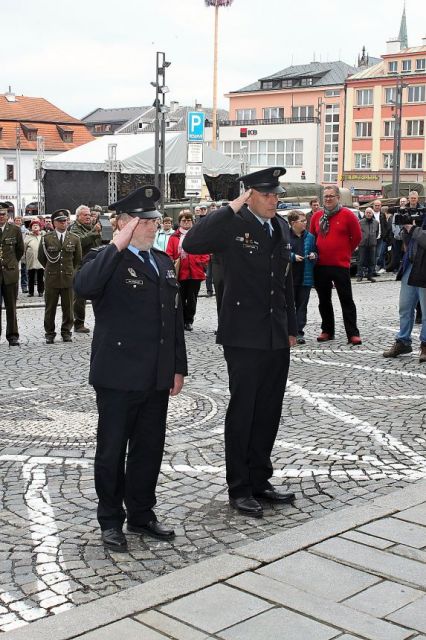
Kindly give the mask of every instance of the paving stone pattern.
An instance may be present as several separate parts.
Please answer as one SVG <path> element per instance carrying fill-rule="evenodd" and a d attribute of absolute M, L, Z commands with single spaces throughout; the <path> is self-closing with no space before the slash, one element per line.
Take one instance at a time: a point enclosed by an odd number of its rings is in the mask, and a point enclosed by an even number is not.
<path fill-rule="evenodd" d="M 263 538 L 349 505 L 363 505 L 373 497 L 400 488 L 426 476 L 426 443 L 424 431 L 426 365 L 420 366 L 416 354 L 395 360 L 383 360 L 381 351 L 392 342 L 397 325 L 398 284 L 390 279 L 373 284 L 354 285 L 363 345 L 357 348 L 347 345 L 338 311 L 336 341 L 322 346 L 314 340 L 319 330 L 316 294 L 311 294 L 306 346 L 293 349 L 289 388 L 284 404 L 282 421 L 273 455 L 276 485 L 290 486 L 297 498 L 294 506 L 266 507 L 263 520 L 240 517 L 229 508 L 225 483 L 223 444 L 223 422 L 228 398 L 227 379 L 221 348 L 214 343 L 215 301 L 201 296 L 193 333 L 186 336 L 191 370 L 182 394 L 170 402 L 167 442 L 158 490 L 157 517 L 174 526 L 177 535 L 172 544 L 129 535 L 129 554 L 107 554 L 99 544 L 93 476 L 93 462 L 97 416 L 93 390 L 87 384 L 90 336 L 78 335 L 71 344 L 44 345 L 42 307 L 20 308 L 18 314 L 22 347 L 10 349 L 2 336 L 0 355 L 3 383 L 0 393 L 0 474 L 1 486 L 0 541 L 0 630 L 7 631 L 41 618 L 125 589 L 200 560 Z M 340 538 L 342 544 L 355 544 L 353 535 L 373 554 L 426 555 L 422 529 L 426 521 L 426 514 L 414 507 L 408 524 L 401 515 L 391 538 L 385 534 L 389 523 L 382 521 L 380 531 L 369 525 Z M 416 616 L 416 599 L 405 604 L 400 615 Z M 244 626 L 226 638 L 249 637 Z M 335 564 L 327 551 L 327 559 L 318 551 L 318 563 Z M 263 625 L 271 624 L 275 614 L 265 611 Z M 325 623 L 322 638 L 335 638 Z M 93 328 L 93 317 L 88 306 L 88 324 Z M 347 566 L 353 576 L 361 569 Z M 414 328 L 414 343 L 418 342 L 418 328 Z M 356 598 L 356 594 L 342 593 L 342 597 Z M 374 582 L 361 588 L 376 589 Z M 286 624 L 296 623 L 290 615 Z"/>

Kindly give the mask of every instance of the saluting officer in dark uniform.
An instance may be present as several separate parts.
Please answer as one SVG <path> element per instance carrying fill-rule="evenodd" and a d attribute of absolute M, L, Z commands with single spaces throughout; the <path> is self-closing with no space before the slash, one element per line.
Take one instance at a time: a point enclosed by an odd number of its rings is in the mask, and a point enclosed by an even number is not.
<path fill-rule="evenodd" d="M 1 316 L 2 298 L 4 301 L 6 312 L 6 338 L 11 346 L 19 346 L 19 335 L 16 311 L 16 305 L 17 291 L 19 276 L 19 262 L 24 252 L 24 246 L 21 229 L 15 225 L 8 222 L 8 208 L 0 203 L 0 335 L 1 333 Z"/>
<path fill-rule="evenodd" d="M 228 369 L 231 396 L 225 420 L 225 445 L 227 480 L 231 505 L 242 513 L 258 517 L 263 515 L 261 500 L 287 503 L 294 499 L 294 494 L 277 491 L 269 482 L 273 472 L 270 456 L 279 425 L 289 365 L 289 347 L 295 345 L 297 332 L 290 262 L 289 228 L 285 221 L 276 216 L 277 194 L 284 191 L 279 184 L 279 177 L 285 173 L 285 168 L 274 167 L 239 178 L 248 190 L 240 197 L 202 219 L 187 233 L 182 248 L 189 253 L 213 253 L 219 255 L 223 266 L 224 288 L 216 341 L 223 346 Z"/>
<path fill-rule="evenodd" d="M 104 546 L 115 551 L 127 551 L 127 542 L 122 530 L 127 510 L 127 532 L 149 535 L 164 540 L 174 537 L 174 532 L 159 523 L 153 510 L 156 503 L 155 491 L 163 453 L 169 396 L 180 393 L 187 370 L 182 310 L 174 266 L 169 256 L 153 247 L 158 220 L 161 216 L 154 205 L 161 195 L 156 187 L 144 186 L 111 206 L 117 213 L 118 233 L 109 244 L 90 251 L 76 275 L 74 286 L 77 294 L 93 302 L 95 320 L 89 381 L 95 388 L 99 415 L 95 464 L 95 486 L 99 501 L 97 512 Z"/>
<path fill-rule="evenodd" d="M 82 253 L 80 241 L 78 237 L 67 230 L 70 212 L 65 209 L 59 209 L 52 213 L 51 218 L 54 229 L 42 237 L 38 253 L 38 259 L 45 269 L 45 307 L 44 324 L 46 343 L 53 344 L 56 335 L 55 326 L 55 318 L 59 297 L 61 300 L 62 316 L 61 333 L 63 342 L 72 342 L 71 331 L 73 324 L 73 281 L 74 273 L 81 263 Z"/>

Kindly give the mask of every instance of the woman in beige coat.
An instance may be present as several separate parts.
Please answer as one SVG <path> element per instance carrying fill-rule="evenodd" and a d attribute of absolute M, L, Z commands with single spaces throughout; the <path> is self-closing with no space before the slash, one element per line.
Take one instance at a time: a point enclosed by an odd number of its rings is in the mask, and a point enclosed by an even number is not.
<path fill-rule="evenodd" d="M 25 260 L 28 273 L 28 296 L 33 298 L 34 294 L 35 280 L 37 283 L 37 290 L 39 297 L 43 296 L 44 290 L 44 270 L 42 265 L 38 260 L 38 251 L 42 236 L 45 232 L 41 230 L 40 224 L 38 220 L 34 220 L 31 224 L 29 233 L 24 236 Z"/>

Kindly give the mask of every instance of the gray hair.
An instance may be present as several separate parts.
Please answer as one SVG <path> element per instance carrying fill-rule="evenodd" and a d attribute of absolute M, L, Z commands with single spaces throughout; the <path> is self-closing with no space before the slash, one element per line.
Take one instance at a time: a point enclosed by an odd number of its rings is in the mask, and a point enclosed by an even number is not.
<path fill-rule="evenodd" d="M 90 212 L 90 208 L 86 205 L 83 204 L 78 207 L 77 208 L 75 212 L 77 218 L 84 209 L 88 209 Z"/>
<path fill-rule="evenodd" d="M 327 190 L 333 190 L 336 196 L 340 197 L 340 191 L 338 186 L 336 185 L 328 185 L 324 186 L 324 191 Z"/>
<path fill-rule="evenodd" d="M 409 192 L 409 197 L 412 196 L 420 197 L 419 196 L 419 195 L 417 191 L 413 190 Z"/>

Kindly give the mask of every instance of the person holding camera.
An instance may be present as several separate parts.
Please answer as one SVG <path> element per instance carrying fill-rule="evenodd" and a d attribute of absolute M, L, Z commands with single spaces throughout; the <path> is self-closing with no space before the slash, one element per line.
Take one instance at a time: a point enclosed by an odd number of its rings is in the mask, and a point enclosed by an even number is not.
<path fill-rule="evenodd" d="M 420 336 L 420 352 L 419 363 L 426 362 L 426 217 L 418 212 L 414 218 L 408 209 L 395 216 L 395 223 L 401 226 L 401 236 L 405 250 L 401 266 L 398 273 L 397 278 L 401 283 L 399 302 L 399 309 L 400 327 L 393 345 L 382 354 L 386 358 L 393 358 L 412 352 L 411 339 L 416 307 L 419 301 L 422 312 L 422 322 Z"/>
<path fill-rule="evenodd" d="M 359 245 L 357 265 L 357 282 L 361 282 L 365 274 L 369 282 L 377 282 L 374 278 L 376 260 L 375 262 L 379 230 L 379 223 L 375 218 L 373 208 L 367 206 L 364 216 L 360 221 L 362 237 Z"/>

